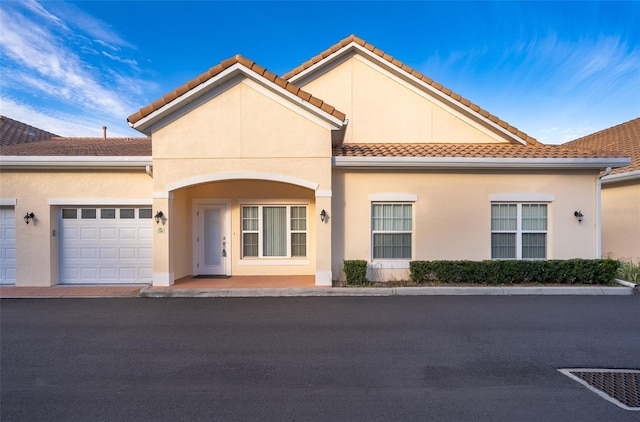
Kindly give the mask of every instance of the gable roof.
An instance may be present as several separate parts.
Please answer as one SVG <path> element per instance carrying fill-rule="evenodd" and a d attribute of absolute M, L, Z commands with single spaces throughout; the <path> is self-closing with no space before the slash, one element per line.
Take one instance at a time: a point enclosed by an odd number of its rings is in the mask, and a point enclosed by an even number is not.
<path fill-rule="evenodd" d="M 0 116 L 0 146 L 3 149 L 8 146 L 36 142 L 59 136 L 52 133 L 4 116 Z"/>
<path fill-rule="evenodd" d="M 225 60 L 200 75 L 148 105 L 142 108 L 137 112 L 129 116 L 127 120 L 134 127 L 140 125 L 141 121 L 166 106 L 174 105 L 180 98 L 214 78 L 221 75 L 224 71 L 235 65 L 240 65 L 261 78 L 273 83 L 282 89 L 294 95 L 300 99 L 336 119 L 341 123 L 345 121 L 346 115 L 320 99 L 303 90 L 252 61 L 240 55 L 235 56 Z"/>
<path fill-rule="evenodd" d="M 627 166 L 613 170 L 610 175 L 617 175 L 630 174 L 633 172 L 638 172 L 640 177 L 640 117 L 629 121 L 600 131 L 563 144 L 565 147 L 592 149 L 604 151 L 616 151 L 621 152 L 625 155 L 631 157 L 631 164 Z"/>
<path fill-rule="evenodd" d="M 332 56 L 347 49 L 357 46 L 380 58 L 384 61 L 398 70 L 415 78 L 451 99 L 455 103 L 464 108 L 476 113 L 487 120 L 521 139 L 529 146 L 538 146 L 543 144 L 534 138 L 521 131 L 458 94 L 436 82 L 419 72 L 415 70 L 381 50 L 354 35 L 350 35 L 304 63 L 283 75 L 283 79 L 296 81 L 305 72 L 310 70 L 324 60 L 330 60 Z"/>

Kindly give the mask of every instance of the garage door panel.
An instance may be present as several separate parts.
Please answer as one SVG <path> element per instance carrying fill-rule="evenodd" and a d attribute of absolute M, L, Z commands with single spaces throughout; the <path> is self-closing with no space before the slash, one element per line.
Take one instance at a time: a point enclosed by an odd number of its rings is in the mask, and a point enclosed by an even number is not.
<path fill-rule="evenodd" d="M 131 206 L 126 206 L 127 211 L 122 214 L 117 206 L 115 213 L 97 213 L 97 218 L 82 218 L 82 213 L 79 209 L 67 208 L 61 214 L 67 217 L 60 219 L 60 282 L 64 284 L 95 283 L 122 283 L 149 282 L 152 277 L 152 229 L 151 220 L 147 218 L 139 219 L 139 209 L 131 213 Z"/>

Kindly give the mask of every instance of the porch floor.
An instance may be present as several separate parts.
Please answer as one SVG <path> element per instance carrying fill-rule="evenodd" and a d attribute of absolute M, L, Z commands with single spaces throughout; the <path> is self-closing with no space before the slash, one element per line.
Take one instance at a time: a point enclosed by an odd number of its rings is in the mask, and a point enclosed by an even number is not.
<path fill-rule="evenodd" d="M 315 276 L 311 275 L 279 276 L 264 276 L 233 276 L 226 278 L 215 277 L 209 278 L 187 276 L 177 280 L 172 286 L 166 287 L 154 287 L 154 289 L 208 289 L 253 288 L 263 289 L 266 288 L 311 288 L 315 287 Z"/>

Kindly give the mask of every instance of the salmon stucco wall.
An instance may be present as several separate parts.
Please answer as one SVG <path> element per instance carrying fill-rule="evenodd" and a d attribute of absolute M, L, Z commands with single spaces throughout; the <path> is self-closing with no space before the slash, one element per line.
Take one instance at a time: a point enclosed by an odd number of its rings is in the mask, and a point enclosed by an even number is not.
<path fill-rule="evenodd" d="M 7 170 L 0 173 L 0 191 L 3 199 L 11 198 L 16 200 L 15 214 L 16 218 L 16 286 L 51 286 L 58 282 L 57 266 L 58 256 L 58 228 L 59 208 L 64 205 L 91 204 L 102 204 L 119 205 L 121 201 L 142 200 L 146 202 L 137 205 L 149 205 L 152 194 L 152 180 L 143 169 L 132 171 L 86 171 L 62 170 L 50 171 Z M 21 217 L 28 212 L 33 212 L 37 218 L 34 223 L 26 225 Z"/>
<path fill-rule="evenodd" d="M 603 256 L 618 259 L 640 262 L 640 182 L 636 181 L 604 184 L 602 190 L 602 250 Z"/>
<path fill-rule="evenodd" d="M 333 272 L 336 276 L 342 273 L 342 259 L 366 259 L 375 271 L 374 278 L 408 278 L 407 262 L 373 262 L 371 247 L 371 195 L 390 194 L 408 194 L 417 196 L 413 212 L 413 260 L 491 260 L 491 196 L 529 198 L 550 197 L 549 206 L 547 259 L 595 258 L 597 233 L 596 204 L 597 177 L 596 173 L 582 172 L 549 174 L 520 172 L 458 171 L 443 172 L 431 171 L 418 172 L 410 171 L 401 172 L 336 171 L 334 178 Z M 575 210 L 581 210 L 585 216 L 580 224 L 573 215 Z M 526 200 L 522 202 L 541 202 L 537 200 Z"/>

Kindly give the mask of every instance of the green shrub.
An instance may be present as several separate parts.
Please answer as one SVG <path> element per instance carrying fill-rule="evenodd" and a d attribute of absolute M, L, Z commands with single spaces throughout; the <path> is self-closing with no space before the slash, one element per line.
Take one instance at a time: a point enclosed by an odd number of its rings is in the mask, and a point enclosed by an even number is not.
<path fill-rule="evenodd" d="M 452 261 L 410 261 L 410 274 L 411 280 L 417 283 L 425 283 L 435 281 L 446 283 L 477 283 L 500 284 L 538 283 L 581 284 L 608 284 L 613 282 L 621 262 L 609 259 L 572 259 L 565 260 L 530 261 L 524 260 Z"/>
<path fill-rule="evenodd" d="M 348 285 L 364 285 L 367 281 L 366 276 L 367 268 L 367 264 L 368 264 L 366 260 L 343 260 L 344 267 L 344 271 L 346 276 L 346 280 Z"/>
<path fill-rule="evenodd" d="M 620 261 L 620 267 L 618 271 L 617 278 L 636 284 L 640 283 L 640 262 L 637 264 L 635 264 L 631 261 Z"/>

